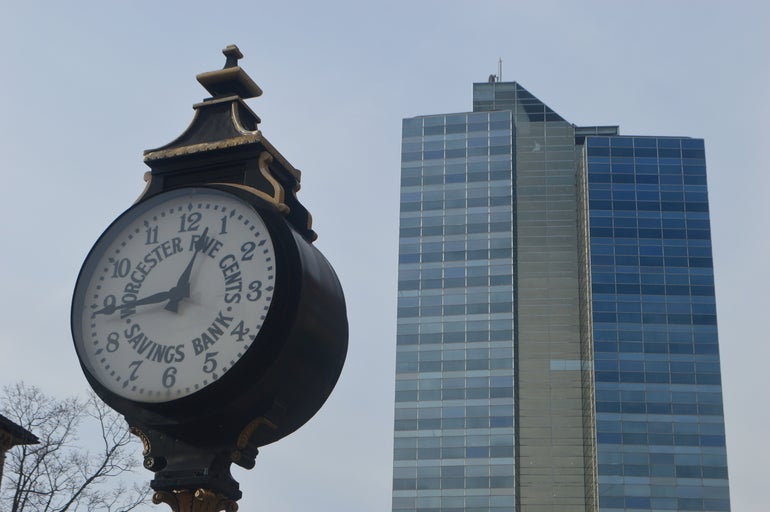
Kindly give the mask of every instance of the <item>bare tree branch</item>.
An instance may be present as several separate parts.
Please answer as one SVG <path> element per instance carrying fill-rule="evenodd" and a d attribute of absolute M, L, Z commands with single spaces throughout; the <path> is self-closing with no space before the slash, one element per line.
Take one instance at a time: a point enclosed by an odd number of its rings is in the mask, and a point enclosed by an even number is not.
<path fill-rule="evenodd" d="M 45 395 L 36 387 L 19 383 L 4 388 L 0 401 L 3 414 L 36 435 L 41 442 L 36 445 L 20 445 L 9 451 L 6 458 L 5 479 L 0 496 L 0 509 L 12 512 L 127 512 L 140 509 L 147 501 L 149 486 L 132 484 L 136 479 L 132 472 L 139 466 L 140 443 L 130 435 L 125 421 L 91 392 L 85 400 L 74 398 L 60 400 Z"/>

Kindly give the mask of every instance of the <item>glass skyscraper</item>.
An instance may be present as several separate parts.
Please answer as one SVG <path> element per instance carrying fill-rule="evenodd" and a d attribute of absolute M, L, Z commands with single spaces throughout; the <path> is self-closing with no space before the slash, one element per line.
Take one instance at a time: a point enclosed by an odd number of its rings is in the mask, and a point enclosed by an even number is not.
<path fill-rule="evenodd" d="M 448 512 L 493 512 L 729 510 L 728 484 L 703 140 L 690 138 L 621 136 L 617 126 L 579 127 L 571 124 L 515 82 L 492 82 L 473 85 L 473 112 L 414 117 L 403 120 L 393 491 L 393 511 Z"/>

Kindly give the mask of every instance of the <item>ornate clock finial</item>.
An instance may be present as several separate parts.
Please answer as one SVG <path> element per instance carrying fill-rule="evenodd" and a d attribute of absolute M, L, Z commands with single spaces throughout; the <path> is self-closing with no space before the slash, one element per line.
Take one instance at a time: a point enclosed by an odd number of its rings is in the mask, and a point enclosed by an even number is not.
<path fill-rule="evenodd" d="M 237 67 L 238 63 L 237 61 L 243 58 L 243 54 L 236 45 L 228 45 L 222 52 L 226 57 L 226 61 L 224 69 L 228 68 Z"/>
<path fill-rule="evenodd" d="M 226 58 L 225 68 L 196 75 L 197 79 L 213 96 L 193 105 L 196 115 L 187 130 L 173 141 L 161 147 L 145 151 L 145 163 L 152 169 L 143 199 L 173 187 L 180 175 L 178 171 L 190 165 L 218 170 L 195 175 L 210 182 L 239 183 L 265 194 L 261 197 L 276 206 L 302 236 L 311 242 L 317 238 L 312 228 L 312 217 L 296 197 L 301 177 L 300 171 L 293 167 L 259 131 L 260 117 L 246 104 L 245 99 L 261 95 L 262 91 L 238 63 L 243 55 L 236 45 L 229 45 L 221 51 Z M 200 164 L 205 157 L 211 160 L 205 167 Z"/>
<path fill-rule="evenodd" d="M 220 70 L 202 73 L 196 77 L 199 82 L 211 94 L 213 98 L 220 98 L 230 96 L 236 96 L 245 99 L 261 96 L 262 90 L 253 80 L 238 64 L 238 60 L 244 57 L 236 45 L 229 45 L 222 52 L 226 58 L 225 67 Z"/>

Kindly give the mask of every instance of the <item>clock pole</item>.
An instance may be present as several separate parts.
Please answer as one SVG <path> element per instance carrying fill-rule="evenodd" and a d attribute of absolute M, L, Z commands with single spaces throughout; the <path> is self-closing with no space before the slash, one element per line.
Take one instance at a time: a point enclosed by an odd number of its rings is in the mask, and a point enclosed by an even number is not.
<path fill-rule="evenodd" d="M 134 205 L 111 225 L 93 247 L 82 268 L 75 289 L 72 310 L 73 338 L 84 374 L 98 395 L 126 418 L 132 433 L 143 441 L 144 467 L 152 472 L 153 503 L 167 505 L 175 512 L 236 512 L 242 493 L 230 470 L 232 463 L 251 470 L 260 447 L 287 436 L 307 422 L 323 405 L 339 378 L 347 351 L 348 329 L 345 299 L 335 270 L 313 244 L 316 237 L 310 214 L 297 198 L 302 174 L 259 131 L 260 119 L 243 100 L 262 95 L 262 90 L 239 65 L 241 51 L 234 45 L 224 48 L 225 68 L 197 75 L 197 80 L 212 96 L 194 105 L 195 115 L 189 127 L 171 143 L 144 153 L 146 187 Z"/>

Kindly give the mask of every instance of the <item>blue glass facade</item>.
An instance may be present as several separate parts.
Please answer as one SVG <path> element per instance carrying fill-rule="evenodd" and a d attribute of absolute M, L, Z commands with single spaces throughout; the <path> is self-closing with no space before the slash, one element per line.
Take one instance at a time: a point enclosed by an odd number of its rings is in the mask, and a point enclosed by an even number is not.
<path fill-rule="evenodd" d="M 727 470 L 703 140 L 687 138 L 619 136 L 617 127 L 577 127 L 569 123 L 516 82 L 474 84 L 474 112 L 415 117 L 403 120 L 393 487 L 393 510 L 423 512 L 492 512 L 729 510 Z"/>
<path fill-rule="evenodd" d="M 599 502 L 601 511 L 672 510 L 729 511 L 729 501 L 712 258 L 703 140 L 685 138 L 621 137 L 587 137 L 586 157 L 593 324 Z"/>
<path fill-rule="evenodd" d="M 394 451 L 393 510 L 446 511 L 508 511 L 514 508 L 513 312 L 512 165 L 512 113 L 504 111 L 421 117 L 404 120 L 403 127 L 395 428 Z"/>

